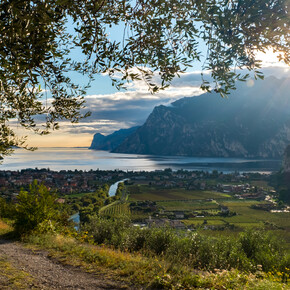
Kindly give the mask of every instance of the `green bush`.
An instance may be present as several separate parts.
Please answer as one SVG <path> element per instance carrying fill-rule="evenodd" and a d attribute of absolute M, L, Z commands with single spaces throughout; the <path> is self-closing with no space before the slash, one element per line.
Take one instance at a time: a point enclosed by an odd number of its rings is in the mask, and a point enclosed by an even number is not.
<path fill-rule="evenodd" d="M 150 230 L 145 228 L 143 229 L 139 227 L 128 227 L 122 236 L 121 247 L 122 250 L 127 250 L 131 252 L 143 250 L 150 236 Z"/>
<path fill-rule="evenodd" d="M 121 217 L 114 219 L 108 219 L 102 218 L 95 216 L 90 219 L 91 220 L 82 227 L 82 231 L 88 232 L 90 236 L 92 236 L 93 241 L 97 244 L 103 244 L 112 245 L 116 247 L 120 247 L 123 238 L 122 237 L 127 228 L 130 226 L 130 220 L 125 217 Z"/>
<path fill-rule="evenodd" d="M 175 236 L 175 234 L 173 230 L 169 228 L 151 228 L 145 244 L 145 249 L 157 255 L 165 254 L 173 241 Z"/>
<path fill-rule="evenodd" d="M 0 217 L 3 218 L 13 219 L 15 214 L 15 205 L 11 202 L 7 202 L 4 198 L 0 197 Z"/>
<path fill-rule="evenodd" d="M 284 253 L 285 251 L 281 245 L 282 243 L 276 237 L 269 233 L 265 233 L 261 231 L 256 231 L 252 230 L 241 234 L 238 241 L 241 247 L 241 251 L 245 254 L 254 267 L 257 265 L 262 265 L 264 271 L 271 271 L 275 268 L 279 268 L 282 262 L 285 262 L 285 257 Z"/>

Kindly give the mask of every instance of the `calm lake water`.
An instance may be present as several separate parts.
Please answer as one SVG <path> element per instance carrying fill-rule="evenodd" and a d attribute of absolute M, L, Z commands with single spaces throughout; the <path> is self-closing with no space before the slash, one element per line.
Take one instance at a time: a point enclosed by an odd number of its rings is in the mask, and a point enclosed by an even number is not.
<path fill-rule="evenodd" d="M 244 172 L 248 171 L 269 173 L 280 169 L 281 165 L 281 160 L 263 160 L 235 158 L 209 158 L 191 157 L 169 156 L 154 156 L 144 155 L 126 154 L 110 153 L 106 151 L 100 151 L 90 150 L 86 148 L 40 148 L 36 151 L 32 152 L 22 149 L 16 149 L 13 155 L 6 157 L 0 166 L 0 170 L 17 170 L 29 168 L 49 168 L 52 170 L 73 170 L 77 169 L 82 170 L 98 169 L 103 170 L 113 170 L 117 169 L 121 170 L 138 171 L 153 171 L 167 168 L 178 169 L 211 171 L 215 169 L 220 171 L 227 172 L 239 171 Z"/>

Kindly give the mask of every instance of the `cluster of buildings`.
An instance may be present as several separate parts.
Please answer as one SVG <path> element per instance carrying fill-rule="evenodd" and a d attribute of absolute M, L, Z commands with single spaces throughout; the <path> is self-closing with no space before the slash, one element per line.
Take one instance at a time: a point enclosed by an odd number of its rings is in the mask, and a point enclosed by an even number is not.
<path fill-rule="evenodd" d="M 234 196 L 239 199 L 244 199 L 261 200 L 265 200 L 265 199 L 269 193 L 269 190 L 263 189 L 265 188 L 252 186 L 251 185 L 247 183 L 245 184 L 234 185 L 228 184 L 218 184 L 217 187 L 220 192 L 227 193 L 234 193 Z M 276 193 L 274 190 L 270 190 L 271 195 Z"/>
<path fill-rule="evenodd" d="M 19 190 L 22 188 L 27 189 L 29 185 L 35 180 L 42 183 L 50 189 L 55 190 L 63 194 L 67 194 L 85 192 L 94 192 L 97 188 L 105 183 L 111 183 L 124 177 L 125 173 L 120 171 L 84 171 L 80 170 L 70 171 L 63 170 L 59 171 L 52 171 L 48 169 L 27 169 L 19 171 L 0 171 L 0 191 L 2 194 L 14 192 Z"/>
<path fill-rule="evenodd" d="M 144 172 L 141 174 L 132 176 L 130 179 L 136 183 L 140 184 L 144 184 L 166 188 L 185 188 L 189 190 L 219 190 L 217 184 L 209 183 L 206 180 L 215 178 L 220 182 L 243 182 L 249 180 L 249 176 L 245 175 L 241 175 L 237 173 L 229 174 L 218 173 L 214 172 L 212 173 L 200 171 L 186 171 L 182 170 L 178 171 L 163 170 L 157 170 L 153 172 Z M 230 192 L 235 192 L 235 189 L 229 188 Z M 245 190 L 244 185 L 241 186 L 244 187 L 239 189 Z M 225 187 L 221 190 L 227 190 Z"/>

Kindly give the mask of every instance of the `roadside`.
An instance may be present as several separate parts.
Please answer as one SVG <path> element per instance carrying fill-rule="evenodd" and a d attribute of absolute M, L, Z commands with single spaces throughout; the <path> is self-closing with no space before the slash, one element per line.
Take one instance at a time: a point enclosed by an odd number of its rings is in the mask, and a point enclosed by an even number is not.
<path fill-rule="evenodd" d="M 111 280 L 104 279 L 101 275 L 88 273 L 77 267 L 61 264 L 54 259 L 50 259 L 48 252 L 40 250 L 34 251 L 25 248 L 20 243 L 2 240 L 0 240 L 0 261 L 5 262 L 7 268 L 5 273 L 0 273 L 0 284 L 1 288 L 13 285 L 20 289 L 28 287 L 34 289 L 118 289 L 127 288 L 127 287 L 119 285 L 119 283 Z M 20 283 L 22 279 L 25 281 L 25 284 Z M 13 282 L 16 280 L 20 280 L 16 284 Z M 7 276 L 8 270 L 11 277 Z M 11 274 L 15 273 L 14 276 Z"/>
<path fill-rule="evenodd" d="M 80 267 L 63 264 L 50 256 L 48 251 L 37 249 L 39 250 L 32 250 L 25 247 L 19 242 L 4 239 L 0 237 L 0 288 L 3 289 L 120 289 L 129 288 L 125 284 L 107 278 L 101 273 L 88 273 Z M 9 232 L 9 226 L 0 221 L 0 227 L 1 233 Z"/>

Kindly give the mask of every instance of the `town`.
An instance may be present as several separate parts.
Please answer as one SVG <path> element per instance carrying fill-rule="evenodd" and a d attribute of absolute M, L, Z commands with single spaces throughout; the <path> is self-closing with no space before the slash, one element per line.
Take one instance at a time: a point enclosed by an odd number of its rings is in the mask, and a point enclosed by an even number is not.
<path fill-rule="evenodd" d="M 121 179 L 129 178 L 137 184 L 145 184 L 162 188 L 184 188 L 188 190 L 215 190 L 223 192 L 232 192 L 239 193 L 239 198 L 263 198 L 267 192 L 264 188 L 251 187 L 248 180 L 254 180 L 267 179 L 267 175 L 262 175 L 254 173 L 239 173 L 225 174 L 214 171 L 212 173 L 200 171 L 188 171 L 184 170 L 172 171 L 171 169 L 157 170 L 151 172 L 139 171 L 132 171 L 126 172 L 118 170 L 111 171 L 97 170 L 84 171 L 80 170 L 69 171 L 69 170 L 53 171 L 49 169 L 36 169 L 25 169 L 17 171 L 4 170 L 0 171 L 0 195 L 8 196 L 18 191 L 22 188 L 27 189 L 29 185 L 35 180 L 43 184 L 51 190 L 57 191 L 61 195 L 65 195 L 81 193 L 87 193 L 95 191 L 104 184 L 110 185 Z M 211 182 L 214 178 L 215 182 Z"/>
<path fill-rule="evenodd" d="M 211 172 L 179 170 L 175 171 L 168 169 L 148 172 L 142 171 L 126 171 L 114 170 L 110 171 L 98 170 L 83 171 L 79 170 L 70 171 L 70 170 L 53 171 L 49 169 L 39 169 L 35 168 L 18 171 L 0 171 L 0 195 L 7 200 L 17 201 L 17 196 L 21 190 L 28 190 L 29 186 L 34 180 L 45 185 L 49 190 L 58 194 L 58 202 L 64 204 L 68 207 L 71 214 L 80 212 L 81 220 L 87 221 L 91 215 L 98 214 L 105 217 L 113 217 L 117 214 L 129 214 L 132 221 L 135 225 L 153 227 L 151 226 L 163 227 L 168 226 L 178 229 L 186 229 L 191 230 L 196 228 L 222 230 L 223 229 L 244 226 L 240 221 L 245 218 L 241 210 L 248 208 L 256 212 L 289 212 L 289 208 L 282 203 L 277 201 L 277 194 L 275 188 L 269 185 L 271 179 L 271 175 L 255 173 L 223 173 L 215 170 Z M 122 189 L 123 198 L 117 197 L 109 197 L 108 192 L 104 195 L 102 190 L 108 191 L 110 186 L 118 181 L 124 181 Z M 247 220 L 251 225 L 255 219 L 249 216 Z M 100 204 L 99 198 L 104 199 Z"/>

